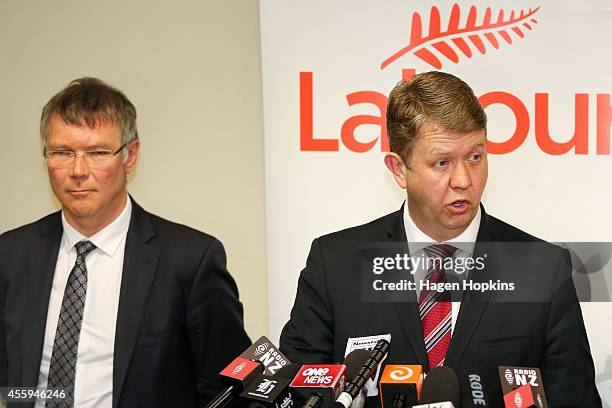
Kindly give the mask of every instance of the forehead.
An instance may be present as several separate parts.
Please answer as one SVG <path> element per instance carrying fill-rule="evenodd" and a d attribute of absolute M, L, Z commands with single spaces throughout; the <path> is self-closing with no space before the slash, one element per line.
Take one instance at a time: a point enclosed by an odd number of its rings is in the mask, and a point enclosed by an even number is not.
<path fill-rule="evenodd" d="M 424 125 L 415 141 L 415 148 L 423 154 L 441 152 L 449 152 L 470 150 L 476 147 L 481 147 L 486 148 L 486 135 L 484 129 L 464 132 L 462 131 L 453 131 L 442 128 L 435 125 Z"/>
<path fill-rule="evenodd" d="M 84 120 L 77 124 L 66 123 L 60 115 L 55 114 L 50 117 L 47 135 L 47 145 L 51 146 L 56 145 L 82 147 L 80 146 L 113 146 L 122 140 L 118 126 L 114 122 L 106 120 L 97 122 L 94 127 L 89 127 Z"/>

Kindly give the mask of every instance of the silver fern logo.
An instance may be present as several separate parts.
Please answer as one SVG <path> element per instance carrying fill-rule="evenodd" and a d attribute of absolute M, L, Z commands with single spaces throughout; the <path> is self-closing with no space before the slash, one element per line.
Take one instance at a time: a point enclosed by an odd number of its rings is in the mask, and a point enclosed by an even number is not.
<path fill-rule="evenodd" d="M 442 28 L 441 14 L 438 7 L 434 6 L 430 9 L 428 32 L 424 34 L 423 27 L 423 19 L 418 12 L 413 12 L 410 38 L 408 44 L 382 62 L 381 69 L 385 69 L 390 64 L 409 53 L 415 56 L 436 69 L 442 69 L 443 65 L 442 60 L 445 59 L 455 63 L 459 62 L 461 53 L 465 58 L 472 58 L 474 54 L 473 49 L 483 55 L 487 52 L 486 43 L 495 49 L 499 48 L 502 42 L 512 44 L 514 39 L 524 39 L 527 31 L 531 31 L 538 22 L 535 16 L 541 7 L 517 11 L 513 10 L 507 15 L 503 8 L 499 10 L 495 19 L 491 7 L 486 8 L 480 23 L 476 6 L 471 6 L 465 22 L 461 24 L 461 8 L 456 2 L 452 7 L 446 30 Z"/>

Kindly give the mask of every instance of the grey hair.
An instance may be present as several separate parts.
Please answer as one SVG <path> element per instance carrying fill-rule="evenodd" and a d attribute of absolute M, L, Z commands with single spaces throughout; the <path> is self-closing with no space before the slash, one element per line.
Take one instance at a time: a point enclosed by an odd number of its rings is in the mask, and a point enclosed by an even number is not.
<path fill-rule="evenodd" d="M 107 123 L 114 123 L 120 131 L 122 144 L 126 145 L 134 140 L 138 139 L 138 134 L 136 122 L 137 115 L 135 107 L 121 91 L 96 78 L 84 77 L 72 81 L 63 89 L 49 100 L 43 108 L 40 123 L 40 136 L 45 146 L 48 138 L 51 117 L 55 114 L 59 115 L 67 124 L 82 126 L 86 125 L 91 128 Z"/>

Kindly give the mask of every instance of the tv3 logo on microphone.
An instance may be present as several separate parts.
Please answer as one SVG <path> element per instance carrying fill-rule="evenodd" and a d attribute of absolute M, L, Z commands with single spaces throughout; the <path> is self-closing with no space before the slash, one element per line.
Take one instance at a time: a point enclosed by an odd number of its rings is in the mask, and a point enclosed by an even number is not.
<path fill-rule="evenodd" d="M 455 2 L 450 11 L 447 22 L 442 19 L 440 9 L 436 6 L 431 7 L 428 18 L 424 18 L 419 12 L 414 12 L 410 21 L 408 41 L 400 43 L 397 51 L 383 60 L 379 69 L 384 70 L 411 56 L 415 57 L 435 69 L 442 69 L 446 62 L 458 63 L 489 51 L 502 49 L 526 38 L 539 22 L 540 6 L 518 11 L 500 9 L 494 12 L 489 6 L 481 10 L 475 6 L 470 7 L 465 18 L 466 12 Z M 488 154 L 508 154 L 521 147 L 530 135 L 535 138 L 536 146 L 547 155 L 563 155 L 571 152 L 576 155 L 587 155 L 594 149 L 596 155 L 610 155 L 610 126 L 612 122 L 612 110 L 610 94 L 605 92 L 597 92 L 594 96 L 587 93 L 574 93 L 574 122 L 573 136 L 566 141 L 560 142 L 554 139 L 564 139 L 565 135 L 552 137 L 549 124 L 549 92 L 535 92 L 531 101 L 522 99 L 508 91 L 491 91 L 478 96 L 485 111 L 489 106 L 500 105 L 514 116 L 516 125 L 513 133 L 493 135 L 495 140 L 487 139 Z M 330 134 L 329 130 L 316 132 L 314 88 L 314 72 L 302 71 L 299 75 L 299 99 L 300 151 L 340 151 L 340 143 L 348 152 L 363 153 L 377 149 L 384 152 L 390 151 L 386 125 L 387 94 L 371 90 L 350 92 L 345 96 L 349 107 L 364 107 L 364 112 L 341 120 L 339 135 Z M 414 68 L 401 68 L 401 80 L 408 81 L 417 73 Z M 424 31 L 424 21 L 428 22 L 428 31 Z M 588 126 L 593 120 L 597 126 Z M 505 84 L 506 78 L 499 78 Z M 547 49 L 540 52 L 551 52 Z"/>
<path fill-rule="evenodd" d="M 393 380 L 398 381 L 402 381 L 407 380 L 414 376 L 414 372 L 410 367 L 404 366 L 399 366 L 395 368 L 389 373 L 389 377 Z"/>

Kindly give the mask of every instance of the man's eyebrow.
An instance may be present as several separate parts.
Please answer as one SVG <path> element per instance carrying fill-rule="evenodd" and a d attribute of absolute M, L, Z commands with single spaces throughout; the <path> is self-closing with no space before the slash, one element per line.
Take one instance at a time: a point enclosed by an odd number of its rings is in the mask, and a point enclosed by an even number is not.
<path fill-rule="evenodd" d="M 112 146 L 108 143 L 96 143 L 96 144 L 89 146 L 84 150 L 86 151 L 101 150 L 112 150 Z M 58 143 L 60 144 L 49 144 L 46 146 L 47 150 L 73 150 L 73 148 L 63 143 Z"/>
<path fill-rule="evenodd" d="M 483 142 L 477 142 L 479 143 L 475 143 L 472 147 L 473 151 L 474 150 L 478 148 L 482 148 L 480 147 L 484 148 L 485 147 L 485 143 Z"/>
<path fill-rule="evenodd" d="M 64 144 L 60 144 L 62 143 L 58 144 L 47 144 L 46 147 L 47 150 L 66 150 L 70 149 L 69 147 Z"/>
<path fill-rule="evenodd" d="M 438 147 L 434 147 L 427 153 L 430 155 L 447 155 L 451 153 L 449 151 Z M 484 148 L 486 143 L 482 142 L 477 142 L 471 146 L 471 150 L 475 150 L 479 148 Z"/>
<path fill-rule="evenodd" d="M 99 143 L 91 146 L 88 146 L 86 150 L 112 150 L 111 147 L 111 145 L 107 143 Z"/>
<path fill-rule="evenodd" d="M 439 148 L 435 147 L 429 151 L 429 154 L 432 155 L 446 155 L 450 153 L 446 150 Z"/>

